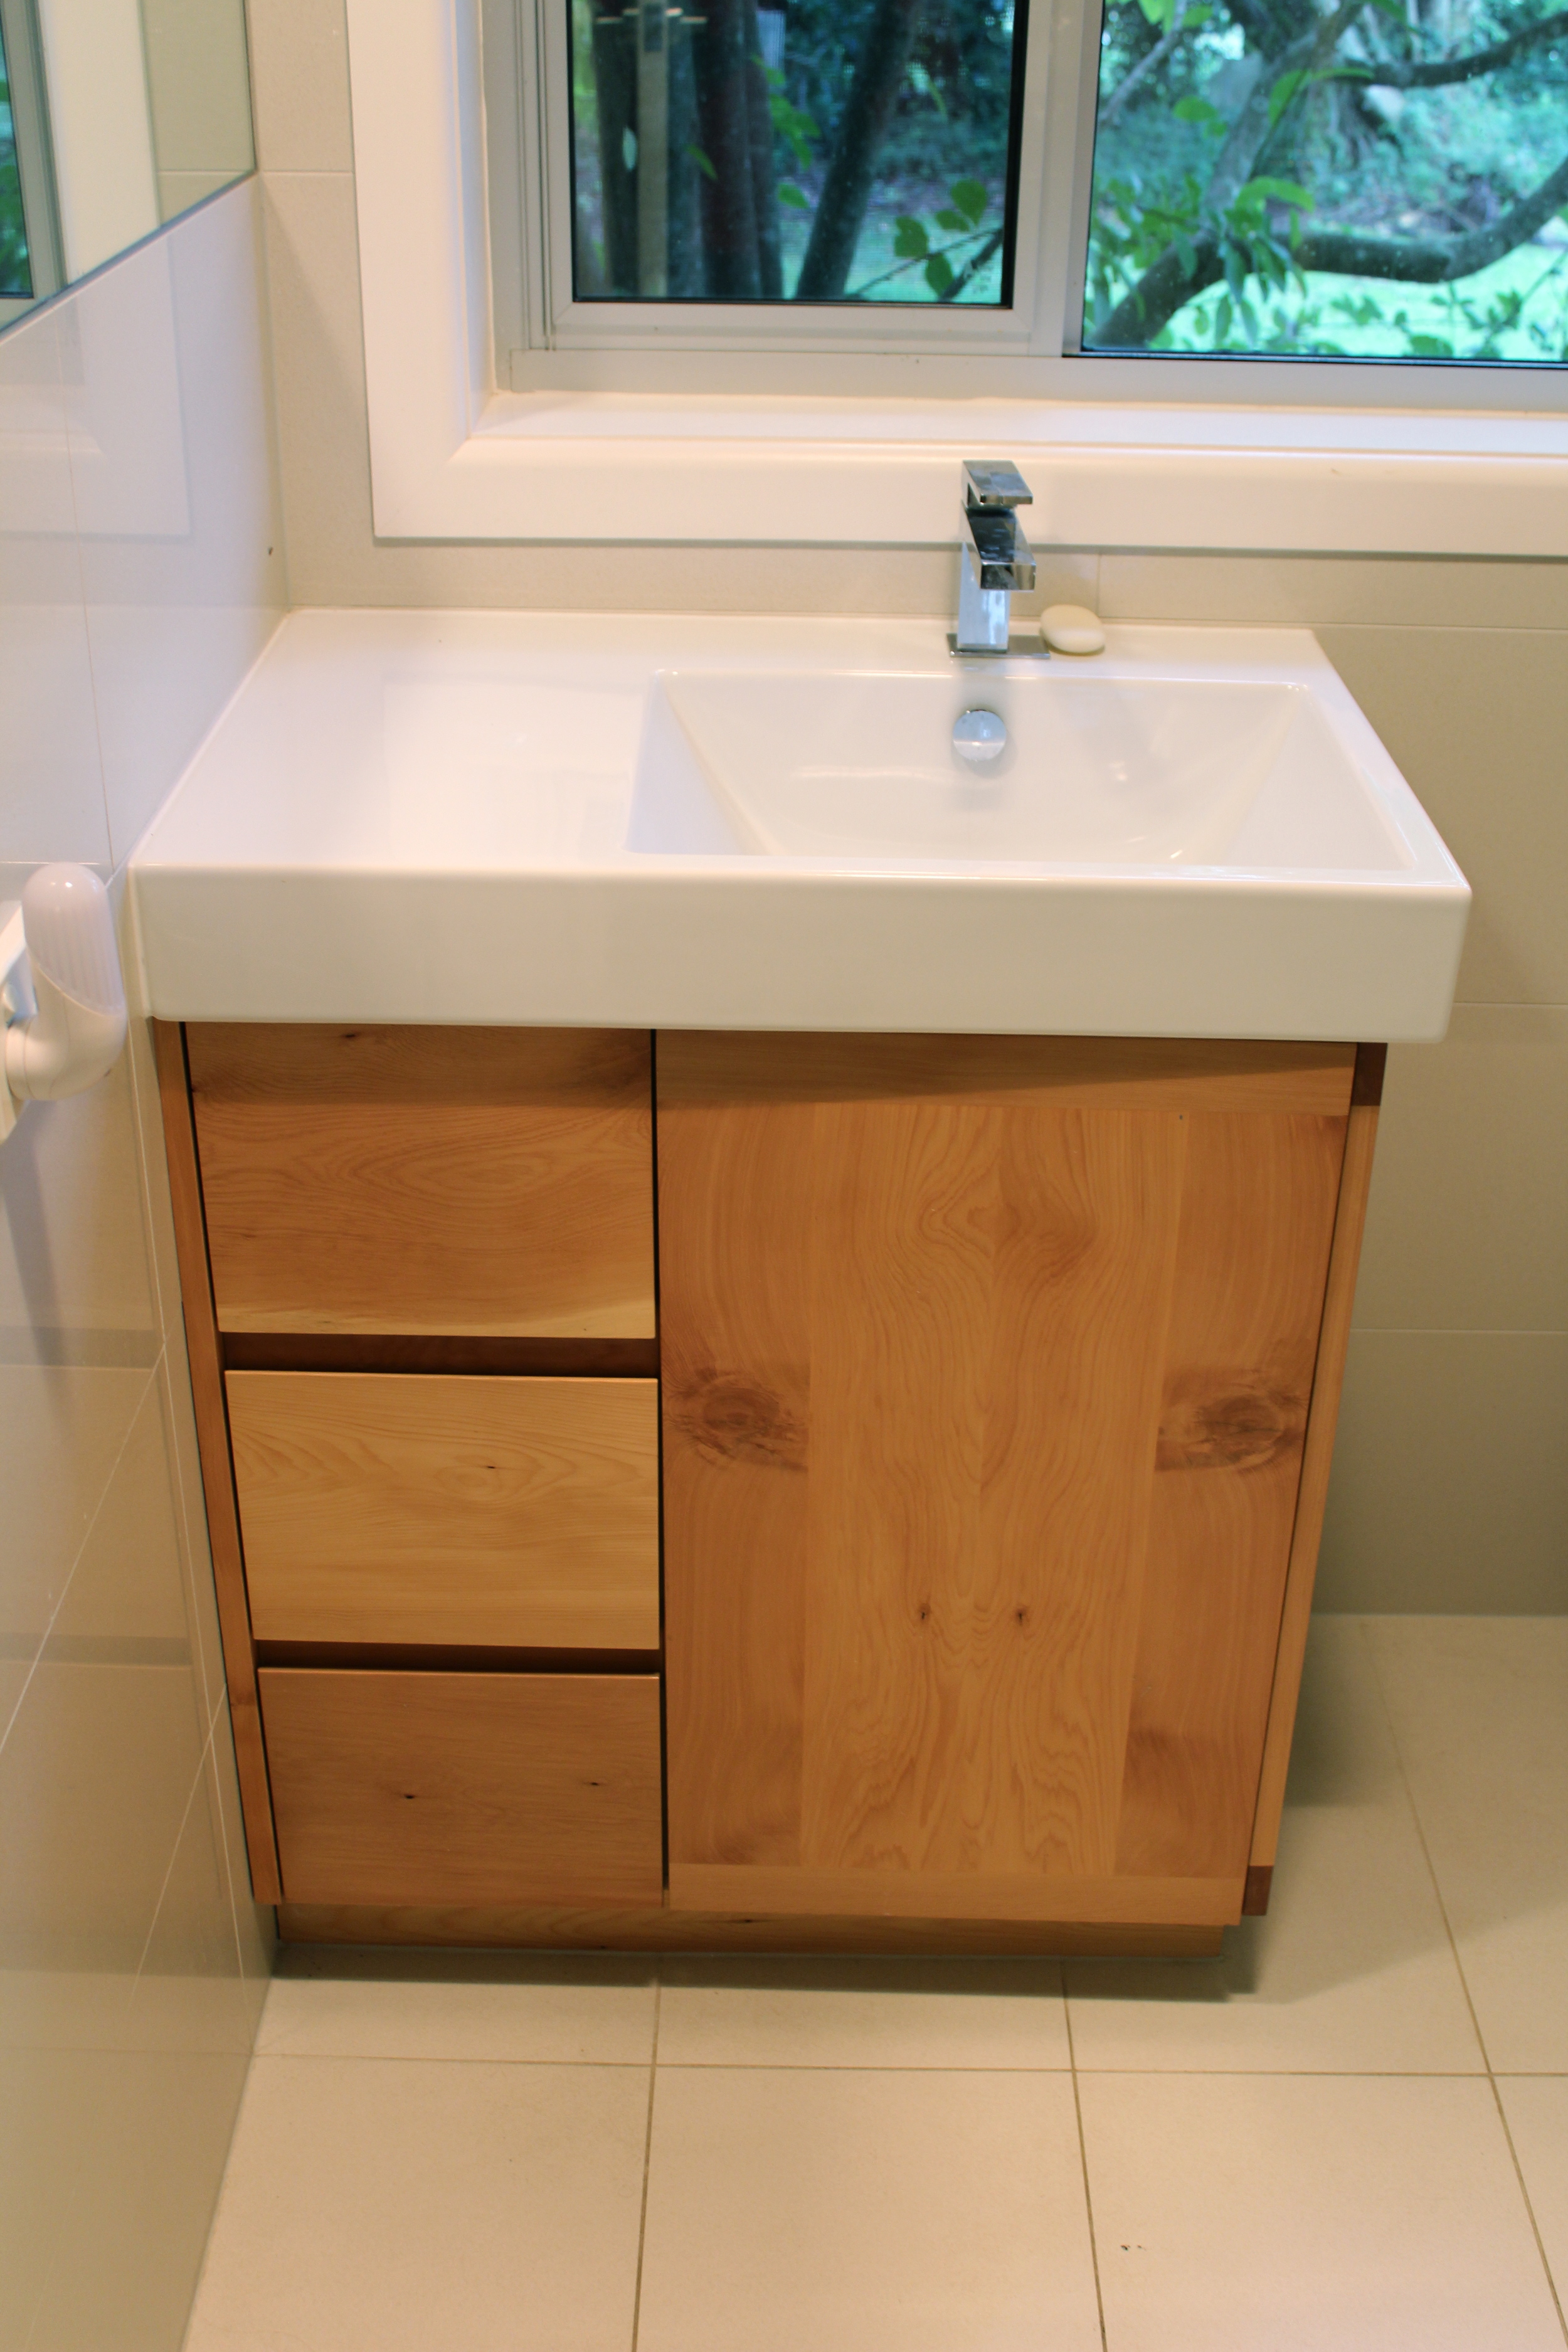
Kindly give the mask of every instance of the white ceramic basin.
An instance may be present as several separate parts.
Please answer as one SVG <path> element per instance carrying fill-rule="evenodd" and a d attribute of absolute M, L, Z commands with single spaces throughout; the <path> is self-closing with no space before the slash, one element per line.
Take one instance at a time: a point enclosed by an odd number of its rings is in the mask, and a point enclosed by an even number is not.
<path fill-rule="evenodd" d="M 1115 629 L 1092 662 L 954 664 L 936 623 L 331 611 L 289 619 L 132 857 L 131 887 L 152 1010 L 169 1018 L 501 1023 L 1395 1040 L 1440 1036 L 1449 1015 L 1469 891 L 1418 803 L 1311 637 L 1298 630 Z M 990 767 L 967 766 L 951 748 L 954 719 L 977 705 L 1005 719 L 1009 746 Z"/>
<path fill-rule="evenodd" d="M 627 841 L 644 854 L 754 856 L 927 867 L 1112 866 L 1144 874 L 1186 869 L 1229 875 L 1330 873 L 1360 878 L 1411 872 L 1417 857 L 1302 685 L 1117 677 L 1056 664 L 1030 668 L 1021 662 L 992 675 L 971 667 L 944 676 L 667 674 L 652 681 Z M 954 721 L 973 708 L 997 714 L 1008 730 L 1005 750 L 980 765 L 953 745 Z"/>

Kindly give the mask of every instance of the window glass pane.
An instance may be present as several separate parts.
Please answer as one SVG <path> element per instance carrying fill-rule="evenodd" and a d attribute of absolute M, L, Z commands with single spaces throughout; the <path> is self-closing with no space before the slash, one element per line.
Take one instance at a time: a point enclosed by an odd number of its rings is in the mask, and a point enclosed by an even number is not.
<path fill-rule="evenodd" d="M 571 0 L 574 297 L 584 299 L 998 304 L 1011 301 L 1017 106 L 1023 67 L 1024 8 L 1011 0 L 792 0 L 763 5 L 752 0 Z"/>
<path fill-rule="evenodd" d="M 9 76 L 5 56 L 3 29 L 0 29 L 0 299 L 29 299 L 33 291 L 12 109 Z"/>
<path fill-rule="evenodd" d="M 1086 349 L 1552 363 L 1568 362 L 1568 15 L 1555 0 L 1108 0 L 1104 15 L 1083 342 Z"/>

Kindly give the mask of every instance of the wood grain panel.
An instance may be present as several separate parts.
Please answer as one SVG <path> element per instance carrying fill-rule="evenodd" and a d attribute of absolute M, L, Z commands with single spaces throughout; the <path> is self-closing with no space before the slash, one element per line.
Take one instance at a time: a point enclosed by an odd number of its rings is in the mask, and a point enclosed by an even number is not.
<path fill-rule="evenodd" d="M 284 1893 L 289 1902 L 381 1904 L 524 1903 L 658 1906 L 662 1897 L 658 1685 L 656 1677 L 364 1673 L 263 1669 L 258 1679 L 271 1767 Z"/>
<path fill-rule="evenodd" d="M 1275 1861 L 1311 1604 L 1372 1172 L 1378 1114 L 1377 1108 L 1359 1105 L 1350 1113 L 1268 1713 L 1268 1726 L 1250 1850 L 1252 1865 L 1269 1868 Z"/>
<path fill-rule="evenodd" d="M 1061 1041 L 660 1037 L 658 1060 L 671 1906 L 871 1915 L 882 1910 L 1210 1923 L 1239 1915 L 1352 1071 L 1352 1048 L 1204 1049 Z"/>
<path fill-rule="evenodd" d="M 675 1118 L 660 1126 L 660 1291 L 684 1302 L 673 1331 L 662 1333 L 666 1590 L 681 1594 L 679 1641 L 692 1670 L 667 1678 L 668 1802 L 696 1852 L 720 1858 L 799 1862 L 805 1591 L 797 1570 L 807 1542 L 806 1444 L 811 1417 L 809 1303 L 804 1278 L 812 1260 L 811 1108 L 751 1103 L 719 1124 Z M 745 1216 L 708 1213 L 720 1202 L 745 1202 Z"/>
<path fill-rule="evenodd" d="M 1220 1927 L 1132 1926 L 1112 1923 L 831 1917 L 742 1914 L 490 1906 L 372 1906 L 284 1904 L 279 1913 L 280 1934 L 285 1942 L 474 1948 L 754 1952 L 1009 1954 L 1049 1956 L 1207 1958 L 1221 1951 Z"/>
<path fill-rule="evenodd" d="M 1079 1923 L 1228 1925 L 1240 1919 L 1245 1877 L 1071 1875 L 1057 1876 L 1016 1871 L 942 1873 L 816 1869 L 755 1869 L 744 1866 L 672 1864 L 669 1872 L 669 1902 L 673 1911 L 717 1912 L 744 1905 L 770 1915 L 859 1913 L 866 1916 L 938 1916 L 952 1919 L 1071 1919 Z"/>
<path fill-rule="evenodd" d="M 1116 1860 L 1119 1871 L 1158 1875 L 1183 1867 L 1234 1877 L 1247 1864 L 1345 1132 L 1344 1119 L 1196 1114 L 1191 1118 L 1176 1283 L 1166 1363 Z"/>
<path fill-rule="evenodd" d="M 231 1371 L 226 1389 L 254 1633 L 258 1641 L 468 1643 L 656 1650 L 659 1643 L 658 1391 L 653 1381 Z"/>
<path fill-rule="evenodd" d="M 252 1890 L 259 1903 L 276 1903 L 280 1894 L 267 1759 L 258 1707 L 255 1664 L 230 1455 L 217 1329 L 215 1319 L 183 1036 L 179 1024 L 153 1022 L 153 1030 L 181 1286 L 182 1307 L 224 1661 Z"/>
<path fill-rule="evenodd" d="M 187 1034 L 217 1321 L 226 1330 L 648 1338 L 655 1332 L 652 1222 L 650 1039 L 642 1032 L 194 1024 Z"/>
<path fill-rule="evenodd" d="M 659 1095 L 662 1103 L 735 1107 L 747 1102 L 803 1103 L 954 1097 L 972 1106 L 1144 1109 L 1189 1112 L 1203 1108 L 1340 1117 L 1348 1109 L 1357 1049 L 1350 1045 L 1164 1039 L 659 1031 Z"/>

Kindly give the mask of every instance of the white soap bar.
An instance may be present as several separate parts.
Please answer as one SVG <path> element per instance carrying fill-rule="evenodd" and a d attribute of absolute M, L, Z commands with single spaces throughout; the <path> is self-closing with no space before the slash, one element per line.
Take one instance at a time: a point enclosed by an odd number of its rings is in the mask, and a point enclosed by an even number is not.
<path fill-rule="evenodd" d="M 1086 607 L 1071 604 L 1057 604 L 1047 607 L 1040 618 L 1040 634 L 1043 641 L 1054 651 L 1084 656 L 1103 652 L 1106 643 L 1104 629 L 1097 614 Z"/>

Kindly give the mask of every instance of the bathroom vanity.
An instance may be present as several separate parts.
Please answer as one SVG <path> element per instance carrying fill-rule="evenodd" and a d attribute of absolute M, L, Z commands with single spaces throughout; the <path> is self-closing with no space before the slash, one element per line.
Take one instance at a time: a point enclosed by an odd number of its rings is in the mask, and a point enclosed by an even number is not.
<path fill-rule="evenodd" d="M 388 860 L 344 856 L 345 813 L 384 827 L 388 802 L 341 782 L 310 887 L 341 887 L 358 938 L 268 948 L 260 908 L 289 877 L 247 787 L 244 721 L 211 744 L 141 854 L 133 876 L 155 1030 L 201 1449 L 254 1887 L 296 1937 L 783 1948 L 1214 1951 L 1224 1927 L 1268 1902 L 1371 1167 L 1384 1049 L 1352 1037 L 1075 1034 L 1042 998 L 1037 1029 L 858 1020 L 744 1018 L 752 979 L 650 956 L 617 1001 L 614 940 L 593 933 L 593 856 L 518 862 L 519 887 L 572 894 L 598 978 L 570 1003 L 520 936 L 513 1003 L 496 1003 L 483 877 L 468 879 L 478 936 L 444 973 L 426 950 L 462 877 L 431 858 L 427 904 L 398 866 L 403 940 L 374 911 Z M 667 727 L 680 697 L 644 677 L 645 729 L 625 759 L 616 857 L 649 819 L 647 727 Z M 733 840 L 653 853 L 678 893 L 700 857 L 756 906 L 758 848 Z M 1455 959 L 1468 893 L 1453 868 L 1415 878 L 1447 919 Z M 1441 992 L 1400 907 L 1398 987 Z M 665 761 L 662 787 L 691 819 L 691 787 Z M 412 954 L 429 1017 L 405 1015 Z M 380 758 L 399 757 L 384 697 Z"/>

